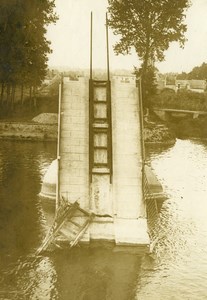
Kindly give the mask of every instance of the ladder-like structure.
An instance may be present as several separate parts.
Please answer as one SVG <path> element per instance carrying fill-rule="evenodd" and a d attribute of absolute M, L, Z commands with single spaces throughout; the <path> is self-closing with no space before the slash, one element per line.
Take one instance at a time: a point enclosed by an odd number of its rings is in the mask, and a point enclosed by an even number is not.
<path fill-rule="evenodd" d="M 91 40 L 90 63 L 89 96 L 89 178 L 91 183 L 93 180 L 93 175 L 101 175 L 108 174 L 111 182 L 112 182 L 112 133 L 111 110 L 111 86 L 109 70 L 108 28 L 106 13 L 106 30 L 107 52 L 107 80 L 94 80 L 92 72 L 92 12 L 91 14 Z M 58 127 L 58 135 L 57 156 L 58 172 L 56 190 L 56 214 L 52 225 L 42 244 L 36 252 L 37 255 L 47 250 L 50 246 L 52 244 L 58 247 L 58 237 L 63 236 L 68 243 L 70 248 L 76 245 L 86 231 L 89 225 L 92 221 L 95 215 L 94 214 L 82 209 L 77 202 L 71 204 L 69 199 L 63 199 L 60 189 L 60 161 L 62 158 L 62 154 L 60 144 L 62 125 L 62 106 L 63 80 L 62 78 L 59 87 L 59 104 Z"/>
<path fill-rule="evenodd" d="M 108 34 L 107 13 L 106 16 L 106 30 L 107 52 L 107 80 L 94 80 L 92 70 L 92 12 L 91 15 L 91 38 L 90 61 L 90 68 L 89 91 L 89 174 L 90 182 L 92 182 L 92 178 L 94 174 L 110 174 L 110 182 L 112 182 L 112 176 L 113 172 L 112 163 L 112 132 L 111 109 L 111 87 L 109 67 L 109 57 L 108 38 Z"/>
<path fill-rule="evenodd" d="M 74 247 L 87 229 L 89 225 L 93 219 L 95 215 L 82 209 L 79 205 L 77 201 L 71 204 L 67 201 L 62 200 L 62 203 L 59 208 L 56 214 L 55 218 L 51 227 L 42 244 L 37 251 L 36 256 L 47 250 L 52 243 L 54 245 L 59 248 L 57 240 L 59 234 L 62 234 L 61 230 L 66 222 L 70 223 L 67 227 L 68 233 L 66 237 L 70 248 Z M 76 217 L 77 213 L 80 214 L 78 218 Z M 68 231 L 68 227 L 71 229 Z"/>

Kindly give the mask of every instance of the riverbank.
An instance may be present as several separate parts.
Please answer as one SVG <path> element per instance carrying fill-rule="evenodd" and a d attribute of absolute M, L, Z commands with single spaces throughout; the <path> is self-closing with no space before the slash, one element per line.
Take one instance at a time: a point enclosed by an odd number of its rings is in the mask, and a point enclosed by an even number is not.
<path fill-rule="evenodd" d="M 57 138 L 57 125 L 55 124 L 40 124 L 33 122 L 0 122 L 0 139 L 8 139 L 36 141 L 55 141 Z"/>
<path fill-rule="evenodd" d="M 11 120 L 4 120 L 0 122 L 0 139 L 13 139 L 18 140 L 41 141 L 53 141 L 57 140 L 57 114 L 53 113 L 43 113 L 28 121 L 22 120 L 15 121 Z"/>
<path fill-rule="evenodd" d="M 181 139 L 207 139 L 207 116 L 203 115 L 198 116 L 195 118 L 189 115 L 181 117 L 170 117 L 168 121 L 162 121 L 151 111 L 148 118 L 149 122 L 145 122 L 145 142 L 148 143 L 174 144 L 176 139 L 176 138 Z"/>
<path fill-rule="evenodd" d="M 144 139 L 145 143 L 163 144 L 167 144 L 172 145 L 175 143 L 175 137 L 171 130 L 166 126 L 162 124 L 155 124 L 157 123 L 151 125 L 147 124 L 146 123 L 144 130 Z"/>
<path fill-rule="evenodd" d="M 183 118 L 184 119 L 179 119 L 175 118 L 170 120 L 167 124 L 169 127 L 175 134 L 177 138 L 182 139 L 196 138 L 201 139 L 207 139 L 207 117 L 205 116 L 200 116 L 199 118 L 193 119 L 189 117 Z"/>
<path fill-rule="evenodd" d="M 57 141 L 57 114 L 50 113 L 43 113 L 34 118 L 30 121 L 0 121 L 0 139 L 7 139 L 41 141 Z M 175 139 L 171 131 L 164 125 L 159 123 L 153 122 L 145 122 L 144 129 L 144 139 L 146 143 L 153 143 L 174 144 Z"/>
<path fill-rule="evenodd" d="M 172 129 L 164 122 L 159 119 L 154 113 L 150 112 L 147 117 L 144 117 L 144 139 L 145 143 L 161 144 L 172 145 L 176 142 L 176 137 Z"/>

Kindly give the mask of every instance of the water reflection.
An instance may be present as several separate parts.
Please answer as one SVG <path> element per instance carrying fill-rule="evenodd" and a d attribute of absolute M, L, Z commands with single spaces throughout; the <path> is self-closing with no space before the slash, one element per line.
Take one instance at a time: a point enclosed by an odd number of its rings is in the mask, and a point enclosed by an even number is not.
<path fill-rule="evenodd" d="M 55 157 L 56 145 L 10 142 L 2 142 L 0 146 L 0 277 L 0 299 L 67 299 L 128 300 L 137 299 L 141 300 L 180 299 L 206 299 L 207 255 L 207 174 L 207 144 L 199 141 L 184 141 L 178 140 L 173 147 L 148 148 L 148 159 L 170 198 L 164 202 L 161 210 L 159 226 L 157 226 L 157 242 L 154 255 L 142 257 L 130 254 L 114 253 L 111 248 L 76 248 L 71 251 L 58 251 L 50 255 L 36 259 L 32 256 L 39 245 L 44 235 L 43 217 L 40 204 L 37 195 L 40 189 L 43 174 L 47 167 Z"/>
<path fill-rule="evenodd" d="M 74 248 L 71 252 L 59 251 L 50 255 L 50 257 L 41 257 L 37 259 L 30 257 L 21 258 L 11 271 L 6 273 L 7 279 L 12 285 L 13 292 L 19 292 L 15 296 L 25 297 L 25 299 L 41 299 L 45 300 L 56 299 L 92 300 L 105 299 L 109 300 L 118 299 L 122 300 L 129 299 L 135 299 L 137 282 L 137 279 L 140 272 L 141 260 L 140 256 L 123 253 L 115 253 L 110 249 L 97 248 L 91 249 Z M 10 291 L 7 286 L 3 288 L 8 291 L 8 296 Z"/>
<path fill-rule="evenodd" d="M 39 245 L 42 234 L 42 228 L 41 223 L 43 221 L 38 201 L 37 194 L 39 191 L 42 178 L 41 170 L 53 160 L 55 154 L 56 144 L 47 145 L 43 143 L 33 143 L 27 142 L 23 143 L 11 141 L 2 141 L 0 145 L 0 273 L 1 277 L 0 290 L 0 296 L 3 299 L 16 299 L 17 295 L 21 299 L 22 296 L 14 293 L 19 292 L 18 284 L 18 276 L 15 275 L 19 262 L 19 258 L 33 252 L 35 248 Z M 43 163 L 43 167 L 40 163 L 40 157 Z M 1 293 L 4 293 L 3 297 Z M 5 294 L 9 293 L 9 296 Z"/>
<path fill-rule="evenodd" d="M 153 149 L 148 149 L 148 155 L 155 172 L 164 185 L 170 197 L 163 205 L 160 216 L 160 224 L 158 230 L 158 242 L 156 247 L 155 272 L 143 271 L 141 278 L 141 287 L 137 294 L 139 299 L 206 299 L 205 279 L 207 275 L 207 263 L 205 258 L 207 254 L 207 204 L 206 200 L 207 192 L 206 178 L 207 162 L 207 149 L 205 145 L 198 141 L 184 141 L 178 140 L 173 148 L 158 153 Z"/>
<path fill-rule="evenodd" d="M 94 249 L 75 249 L 71 252 L 56 256 L 54 261 L 57 274 L 57 278 L 59 295 L 59 299 L 82 299 L 86 300 L 105 299 L 135 299 L 136 279 L 139 272 L 141 261 L 139 256 L 120 253 L 113 253 L 111 249 L 96 248 Z M 67 261 L 67 265 L 63 263 Z"/>
<path fill-rule="evenodd" d="M 134 299 L 136 294 L 137 279 L 140 271 L 141 261 L 141 257 L 135 255 L 119 253 L 114 253 L 111 248 L 105 249 L 101 248 L 75 248 L 72 252 L 58 251 L 48 256 L 36 258 L 33 256 L 44 235 L 43 217 L 41 211 L 41 207 L 37 195 L 40 190 L 41 181 L 45 170 L 54 158 L 57 146 L 40 144 L 11 142 L 3 142 L 0 146 L 0 168 L 1 172 L 0 191 L 0 247 L 1 251 L 0 272 L 0 299 L 73 299 L 95 299 Z"/>

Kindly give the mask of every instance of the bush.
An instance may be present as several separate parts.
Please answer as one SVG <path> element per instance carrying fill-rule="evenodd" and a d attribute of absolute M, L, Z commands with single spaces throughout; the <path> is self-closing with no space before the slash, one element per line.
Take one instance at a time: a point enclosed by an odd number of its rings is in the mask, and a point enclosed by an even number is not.
<path fill-rule="evenodd" d="M 175 90 L 167 87 L 165 88 L 163 88 L 160 92 L 160 94 L 171 93 L 171 94 L 175 94 Z"/>
<path fill-rule="evenodd" d="M 158 95 L 156 95 L 150 99 L 150 106 L 153 107 L 166 108 L 170 108 L 184 110 L 205 111 L 207 111 L 207 93 L 199 93 L 187 90 L 179 90 L 176 94 L 173 90 L 169 89 L 165 89 Z"/>

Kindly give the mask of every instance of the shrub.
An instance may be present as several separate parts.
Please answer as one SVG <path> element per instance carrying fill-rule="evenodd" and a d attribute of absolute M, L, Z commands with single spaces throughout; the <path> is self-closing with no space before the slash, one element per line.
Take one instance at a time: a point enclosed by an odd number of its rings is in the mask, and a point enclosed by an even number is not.
<path fill-rule="evenodd" d="M 207 93 L 199 93 L 187 90 L 179 90 L 176 94 L 173 90 L 169 89 L 165 89 L 158 95 L 156 95 L 150 99 L 150 106 L 152 107 L 167 108 L 171 108 L 185 110 L 206 111 L 207 111 Z"/>

